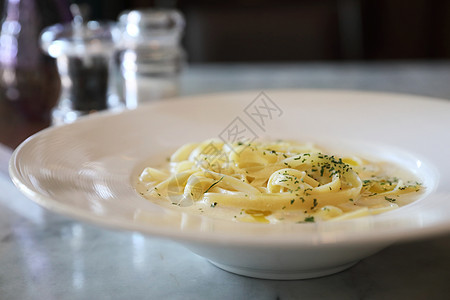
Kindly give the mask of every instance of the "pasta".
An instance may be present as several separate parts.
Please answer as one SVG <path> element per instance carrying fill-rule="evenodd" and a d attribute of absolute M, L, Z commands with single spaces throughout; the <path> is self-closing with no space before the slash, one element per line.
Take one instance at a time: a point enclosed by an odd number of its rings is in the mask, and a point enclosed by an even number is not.
<path fill-rule="evenodd" d="M 162 168 L 145 167 L 139 177 L 138 190 L 146 199 L 162 199 L 161 203 L 168 203 L 200 213 L 206 213 L 239 221 L 274 223 L 282 221 L 289 222 L 312 222 L 322 220 L 340 220 L 384 212 L 406 204 L 415 197 L 402 197 L 423 190 L 422 185 L 414 179 L 412 175 L 391 163 L 379 162 L 372 162 L 356 156 L 346 157 L 338 157 L 327 153 L 311 143 L 301 143 L 289 141 L 242 143 L 227 144 L 220 140 L 211 139 L 198 143 L 190 143 L 182 146 L 172 154 L 166 167 Z M 399 174 L 409 180 L 405 180 L 391 174 Z"/>

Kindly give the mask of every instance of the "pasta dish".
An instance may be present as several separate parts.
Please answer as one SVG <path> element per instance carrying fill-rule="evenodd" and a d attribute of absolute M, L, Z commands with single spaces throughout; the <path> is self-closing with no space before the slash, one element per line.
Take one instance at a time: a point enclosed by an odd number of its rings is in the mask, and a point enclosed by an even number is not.
<path fill-rule="evenodd" d="M 289 141 L 242 143 L 238 142 L 231 144 L 225 143 L 221 140 L 212 139 L 197 143 L 185 144 L 171 155 L 166 166 L 161 168 L 145 167 L 139 177 L 137 189 L 142 196 L 158 203 L 175 205 L 199 213 L 206 213 L 244 222 L 253 222 L 276 223 L 281 221 L 300 222 L 309 222 L 346 219 L 381 213 L 404 205 L 415 199 L 423 187 L 410 173 L 398 166 L 389 162 L 373 161 L 357 156 L 339 156 L 327 152 L 311 143 L 301 143 Z"/>

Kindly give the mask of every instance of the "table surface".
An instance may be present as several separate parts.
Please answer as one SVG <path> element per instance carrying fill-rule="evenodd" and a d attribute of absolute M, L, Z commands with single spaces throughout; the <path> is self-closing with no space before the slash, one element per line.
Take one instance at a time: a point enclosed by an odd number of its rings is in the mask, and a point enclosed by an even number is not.
<path fill-rule="evenodd" d="M 431 238 L 393 245 L 368 258 L 364 259 L 350 269 L 334 275 L 314 279 L 291 281 L 262 280 L 235 275 L 221 270 L 173 241 L 144 236 L 139 233 L 112 231 L 63 217 L 43 209 L 24 197 L 12 184 L 7 173 L 7 163 L 13 147 L 40 126 L 15 122 L 1 126 L 8 126 L 9 137 L 0 136 L 0 141 L 8 146 L 0 145 L 0 299 L 284 299 L 448 299 L 450 292 L 450 234 Z M 450 62 L 422 62 L 338 63 L 202 65 L 189 66 L 183 75 L 181 94 L 185 95 L 250 89 L 259 91 L 278 88 L 351 89 L 415 94 L 450 99 Z M 17 132 L 17 136 L 11 141 L 11 132 Z"/>

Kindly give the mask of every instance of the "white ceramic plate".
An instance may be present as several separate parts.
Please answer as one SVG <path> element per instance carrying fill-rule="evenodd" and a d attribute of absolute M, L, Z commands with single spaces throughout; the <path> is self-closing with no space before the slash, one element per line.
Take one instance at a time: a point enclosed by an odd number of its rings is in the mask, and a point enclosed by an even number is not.
<path fill-rule="evenodd" d="M 29 198 L 52 211 L 81 220 L 112 228 L 131 230 L 177 240 L 223 269 L 249 276 L 277 279 L 294 279 L 321 276 L 342 270 L 394 242 L 440 234 L 450 231 L 450 155 L 450 101 L 412 96 L 344 91 L 270 90 L 263 93 L 253 91 L 225 94 L 205 95 L 145 105 L 136 110 L 119 113 L 105 113 L 85 118 L 73 124 L 47 129 L 31 137 L 16 149 L 10 163 L 10 174 L 17 187 Z M 136 177 L 144 166 L 164 160 L 170 152 L 186 142 L 200 141 L 214 136 L 230 140 L 236 130 L 249 137 L 270 138 L 293 138 L 297 140 L 315 141 L 379 156 L 396 161 L 417 174 L 428 188 L 422 199 L 389 213 L 346 221 L 305 224 L 248 224 L 183 213 L 175 205 L 173 209 L 164 208 L 140 197 L 133 188 Z"/>

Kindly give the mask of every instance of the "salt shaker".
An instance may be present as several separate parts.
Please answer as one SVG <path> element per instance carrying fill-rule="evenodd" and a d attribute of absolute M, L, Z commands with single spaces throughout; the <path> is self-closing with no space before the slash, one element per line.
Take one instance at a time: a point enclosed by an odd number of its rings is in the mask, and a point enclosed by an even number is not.
<path fill-rule="evenodd" d="M 109 102 L 111 87 L 111 68 L 114 51 L 116 28 L 115 23 L 106 23 L 91 21 L 86 23 L 58 24 L 44 29 L 41 35 L 41 46 L 48 54 L 56 59 L 62 85 L 62 90 L 58 104 L 52 112 L 52 120 L 53 124 L 71 123 L 80 117 L 94 112 L 111 108 L 115 105 Z"/>
<path fill-rule="evenodd" d="M 131 109 L 135 108 L 141 103 L 176 96 L 179 92 L 179 78 L 185 59 L 185 53 L 181 45 L 181 39 L 185 24 L 184 17 L 177 10 L 146 9 L 148 10 L 135 10 L 122 13 L 119 17 L 118 25 L 120 32 L 120 36 L 118 44 L 118 50 L 123 96 L 127 108 Z"/>

